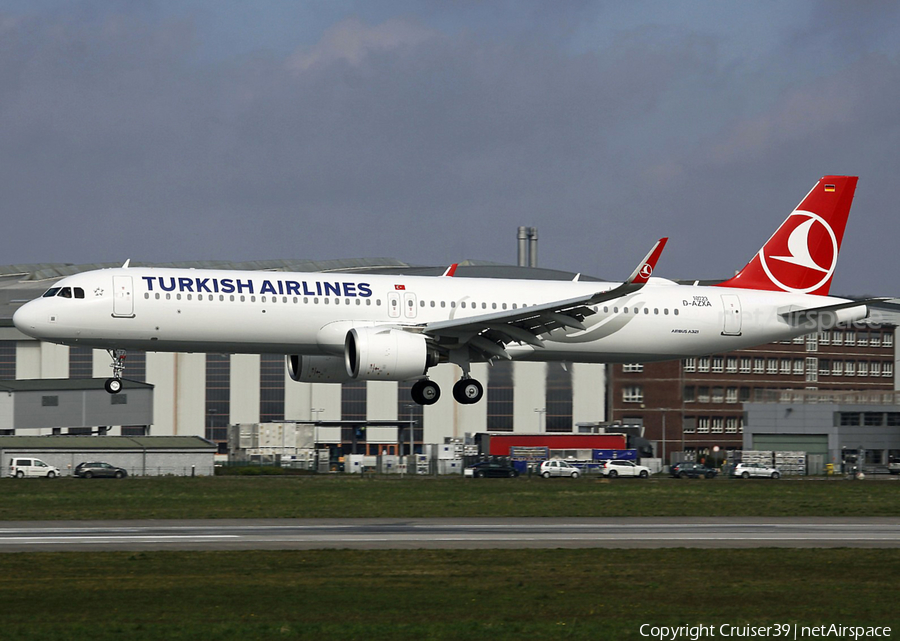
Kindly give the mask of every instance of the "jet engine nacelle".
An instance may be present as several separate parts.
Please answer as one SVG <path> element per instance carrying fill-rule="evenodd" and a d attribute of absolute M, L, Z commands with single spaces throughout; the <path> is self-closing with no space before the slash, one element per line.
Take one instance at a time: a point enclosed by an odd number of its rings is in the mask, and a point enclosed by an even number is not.
<path fill-rule="evenodd" d="M 288 372 L 292 380 L 297 382 L 316 383 L 341 383 L 351 380 L 344 363 L 344 358 L 337 356 L 325 356 L 287 355 L 286 360 Z"/>
<path fill-rule="evenodd" d="M 355 379 L 362 380 L 383 380 L 400 381 L 422 377 L 430 366 L 437 364 L 437 353 L 430 348 L 424 336 L 397 329 L 382 327 L 359 327 L 348 331 L 345 342 L 345 356 L 346 374 Z"/>

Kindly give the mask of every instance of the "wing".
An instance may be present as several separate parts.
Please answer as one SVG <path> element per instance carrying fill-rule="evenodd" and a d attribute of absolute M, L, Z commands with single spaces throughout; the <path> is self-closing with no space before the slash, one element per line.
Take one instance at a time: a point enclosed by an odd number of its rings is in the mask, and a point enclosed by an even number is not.
<path fill-rule="evenodd" d="M 496 357 L 512 360 L 505 348 L 507 344 L 514 342 L 528 344 L 538 348 L 543 347 L 541 336 L 561 327 L 567 327 L 582 330 L 586 329 L 583 322 L 586 317 L 595 314 L 591 307 L 639 291 L 648 281 L 668 239 L 663 238 L 658 241 L 625 282 L 608 290 L 596 292 L 590 295 L 512 310 L 425 324 L 422 330 L 424 334 L 435 339 L 436 343 L 452 349 L 467 345 L 488 359 Z"/>

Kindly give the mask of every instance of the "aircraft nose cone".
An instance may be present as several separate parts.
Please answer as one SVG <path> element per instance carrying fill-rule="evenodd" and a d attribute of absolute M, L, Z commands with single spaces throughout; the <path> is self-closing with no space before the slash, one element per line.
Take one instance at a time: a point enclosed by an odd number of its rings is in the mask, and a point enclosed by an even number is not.
<path fill-rule="evenodd" d="M 41 314 L 34 303 L 31 302 L 24 305 L 14 312 L 13 317 L 13 323 L 18 330 L 30 336 L 34 336 L 38 327 Z"/>

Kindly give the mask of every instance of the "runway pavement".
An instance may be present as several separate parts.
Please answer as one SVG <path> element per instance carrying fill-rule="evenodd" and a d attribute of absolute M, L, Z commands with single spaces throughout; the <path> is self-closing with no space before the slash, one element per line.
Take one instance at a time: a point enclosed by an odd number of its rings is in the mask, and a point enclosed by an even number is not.
<path fill-rule="evenodd" d="M 50 551 L 242 550 L 310 549 L 519 548 L 641 548 L 687 547 L 693 548 L 836 547 L 900 548 L 900 518 L 802 518 L 616 518 L 380 519 L 304 519 L 236 520 L 9 522 L 0 523 L 0 552 Z"/>

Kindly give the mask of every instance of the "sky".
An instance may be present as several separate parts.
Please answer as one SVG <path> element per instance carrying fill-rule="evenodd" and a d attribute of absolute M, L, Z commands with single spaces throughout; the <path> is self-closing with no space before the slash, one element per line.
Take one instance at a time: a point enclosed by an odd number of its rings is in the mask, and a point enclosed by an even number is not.
<path fill-rule="evenodd" d="M 673 278 L 727 278 L 748 261 L 821 176 L 834 173 L 861 176 L 831 292 L 848 295 L 900 295 L 896 194 L 900 151 L 900 3 L 874 0 L 725 3 L 720 1 L 672 2 L 357 0 L 242 2 L 216 0 L 0 0 L 0 264 L 390 257 L 421 265 L 444 265 L 469 259 L 515 264 L 518 226 L 538 228 L 540 266 L 622 280 L 660 236 L 671 238 L 655 274 Z"/>

